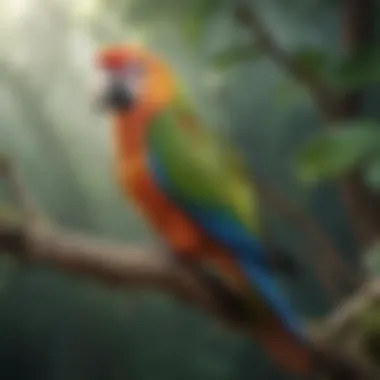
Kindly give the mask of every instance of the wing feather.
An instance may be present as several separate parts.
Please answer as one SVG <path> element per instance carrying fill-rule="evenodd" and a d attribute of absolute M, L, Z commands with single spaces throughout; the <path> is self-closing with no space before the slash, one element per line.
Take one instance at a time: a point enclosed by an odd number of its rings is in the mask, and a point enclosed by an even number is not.
<path fill-rule="evenodd" d="M 148 139 L 149 164 L 151 172 L 161 190 L 211 237 L 225 246 L 232 253 L 245 276 L 251 284 L 267 301 L 276 314 L 280 316 L 286 326 L 299 335 L 301 323 L 282 295 L 265 256 L 265 250 L 257 236 L 259 231 L 258 203 L 254 195 L 254 189 L 238 159 L 222 141 L 203 128 L 184 128 L 181 124 L 183 120 L 181 112 L 174 108 L 164 112 L 152 123 Z"/>

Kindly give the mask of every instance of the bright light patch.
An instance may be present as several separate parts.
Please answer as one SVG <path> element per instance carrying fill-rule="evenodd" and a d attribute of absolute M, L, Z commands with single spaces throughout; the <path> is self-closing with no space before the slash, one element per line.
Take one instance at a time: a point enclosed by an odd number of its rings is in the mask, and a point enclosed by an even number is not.
<path fill-rule="evenodd" d="M 31 0 L 2 0 L 1 8 L 1 13 L 5 15 L 6 15 L 7 19 L 13 21 L 17 21 L 21 19 L 29 10 L 30 6 L 32 2 Z"/>
<path fill-rule="evenodd" d="M 76 30 L 72 32 L 70 48 L 70 51 L 73 62 L 77 67 L 81 67 L 86 68 L 88 65 L 92 65 L 94 53 L 96 48 L 93 40 L 81 31 Z"/>
<path fill-rule="evenodd" d="M 79 0 L 81 1 L 76 1 L 73 5 L 73 11 L 75 16 L 82 18 L 90 18 L 95 15 L 99 8 L 100 4 L 99 5 L 99 0 Z"/>

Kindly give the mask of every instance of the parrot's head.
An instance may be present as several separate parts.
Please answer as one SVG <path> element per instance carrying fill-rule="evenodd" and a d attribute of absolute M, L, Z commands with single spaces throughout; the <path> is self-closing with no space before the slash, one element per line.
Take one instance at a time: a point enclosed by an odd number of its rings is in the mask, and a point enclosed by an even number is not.
<path fill-rule="evenodd" d="M 106 110 L 114 114 L 127 114 L 139 107 L 158 107 L 170 101 L 175 93 L 175 81 L 171 69 L 164 63 L 153 53 L 141 47 L 126 45 L 108 47 L 99 51 L 96 57 L 96 62 L 97 66 L 101 72 L 102 82 L 98 101 L 99 101 L 101 108 Z"/>

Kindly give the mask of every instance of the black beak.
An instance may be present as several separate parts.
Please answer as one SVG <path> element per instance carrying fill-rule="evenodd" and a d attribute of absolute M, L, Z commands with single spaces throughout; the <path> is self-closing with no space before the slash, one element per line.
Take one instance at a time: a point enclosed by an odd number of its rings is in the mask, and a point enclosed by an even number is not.
<path fill-rule="evenodd" d="M 101 100 L 101 108 L 108 110 L 117 111 L 128 111 L 132 107 L 134 103 L 134 99 L 133 95 L 130 90 L 126 86 L 121 83 L 117 82 L 112 82 L 108 88 L 104 96 Z"/>

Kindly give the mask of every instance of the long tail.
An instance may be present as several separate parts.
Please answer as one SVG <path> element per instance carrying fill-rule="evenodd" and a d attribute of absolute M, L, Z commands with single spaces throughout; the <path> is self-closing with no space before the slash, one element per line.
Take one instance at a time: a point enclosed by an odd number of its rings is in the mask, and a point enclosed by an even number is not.
<path fill-rule="evenodd" d="M 258 317 L 257 313 L 262 314 L 259 310 L 252 311 L 250 303 L 242 293 L 237 293 L 235 289 L 231 289 L 226 282 L 222 281 L 218 273 L 214 273 L 206 266 L 200 266 L 199 263 L 183 262 L 188 268 L 192 268 L 208 285 L 213 292 L 218 297 L 222 311 L 230 320 L 247 326 L 252 324 L 254 319 L 258 319 L 254 325 L 253 338 L 261 343 L 272 357 L 277 365 L 285 371 L 300 374 L 309 374 L 313 369 L 313 352 L 307 343 L 296 336 L 282 321 L 279 317 L 268 310 L 268 307 L 261 297 L 255 300 L 261 305 L 260 310 L 264 310 L 264 316 Z M 220 269 L 222 266 L 215 266 Z"/>
<path fill-rule="evenodd" d="M 254 332 L 254 336 L 258 339 L 278 366 L 288 372 L 305 375 L 313 372 L 315 368 L 315 360 L 314 352 L 311 346 L 297 337 L 283 326 L 280 321 L 274 319 L 269 323 Z"/>

